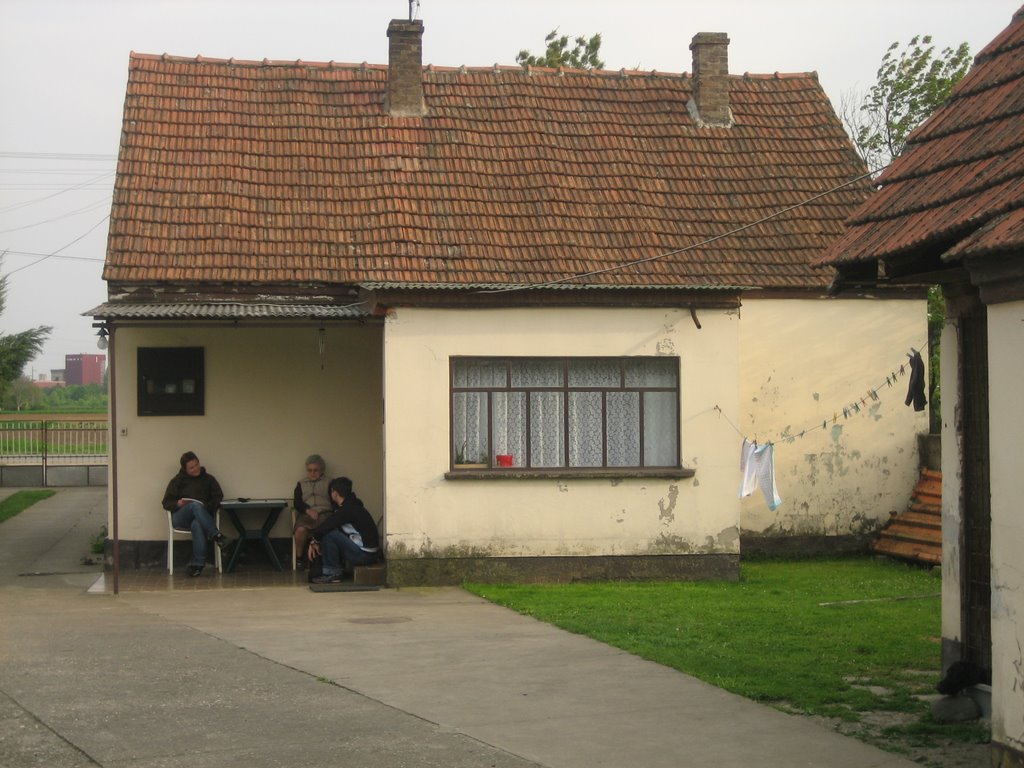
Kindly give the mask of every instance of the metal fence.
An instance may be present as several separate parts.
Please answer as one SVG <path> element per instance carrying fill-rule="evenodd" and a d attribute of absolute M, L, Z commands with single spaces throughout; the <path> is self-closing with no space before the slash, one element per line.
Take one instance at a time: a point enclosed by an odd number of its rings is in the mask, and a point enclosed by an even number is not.
<path fill-rule="evenodd" d="M 54 466 L 107 464 L 109 437 L 107 423 L 102 421 L 84 421 L 63 420 L 59 421 L 0 421 L 0 465 L 33 465 Z"/>

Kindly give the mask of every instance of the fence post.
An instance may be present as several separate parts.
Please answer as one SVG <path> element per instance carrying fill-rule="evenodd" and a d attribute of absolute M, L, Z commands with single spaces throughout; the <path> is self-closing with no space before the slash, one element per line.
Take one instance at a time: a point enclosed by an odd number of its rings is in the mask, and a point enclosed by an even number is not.
<path fill-rule="evenodd" d="M 41 439 L 42 481 L 43 487 L 47 487 L 47 458 L 48 454 L 47 450 L 48 446 L 48 422 L 44 420 L 41 424 Z"/>

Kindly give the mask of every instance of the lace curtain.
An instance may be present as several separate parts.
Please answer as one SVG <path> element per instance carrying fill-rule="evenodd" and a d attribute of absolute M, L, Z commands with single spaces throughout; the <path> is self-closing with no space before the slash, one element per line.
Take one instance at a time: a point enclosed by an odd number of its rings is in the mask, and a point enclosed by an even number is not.
<path fill-rule="evenodd" d="M 574 467 L 602 467 L 677 466 L 678 392 L 677 388 L 678 362 L 673 358 L 585 359 L 538 359 L 499 361 L 465 359 L 453 362 L 453 385 L 457 388 L 490 388 L 501 391 L 453 392 L 453 432 L 456 463 L 483 463 L 493 466 L 526 467 L 528 441 L 530 466 L 539 468 Z M 663 391 L 642 391 L 656 387 L 668 388 Z"/>

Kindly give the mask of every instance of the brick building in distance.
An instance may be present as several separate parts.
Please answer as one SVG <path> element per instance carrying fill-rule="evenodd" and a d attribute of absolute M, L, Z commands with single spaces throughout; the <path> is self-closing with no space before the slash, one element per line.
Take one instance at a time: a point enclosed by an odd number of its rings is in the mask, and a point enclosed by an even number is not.
<path fill-rule="evenodd" d="M 65 367 L 64 378 L 67 385 L 102 384 L 106 361 L 104 354 L 75 354 L 65 356 Z"/>

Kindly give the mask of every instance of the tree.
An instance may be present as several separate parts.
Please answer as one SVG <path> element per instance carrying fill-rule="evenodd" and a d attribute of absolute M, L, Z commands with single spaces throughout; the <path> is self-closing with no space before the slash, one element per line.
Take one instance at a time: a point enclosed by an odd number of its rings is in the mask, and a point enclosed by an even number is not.
<path fill-rule="evenodd" d="M 556 68 L 563 66 L 579 69 L 602 69 L 605 63 L 599 57 L 602 36 L 598 33 L 588 39 L 582 36 L 574 38 L 575 46 L 569 50 L 569 36 L 559 36 L 557 27 L 545 37 L 546 51 L 543 56 L 535 56 L 525 49 L 521 50 L 515 59 L 522 67 L 537 66 Z"/>
<path fill-rule="evenodd" d="M 0 333 L 0 392 L 6 390 L 20 375 L 25 365 L 40 352 L 52 329 L 48 325 L 39 327 L 15 334 Z M 0 316 L 4 312 L 6 304 L 7 276 L 3 274 L 0 278 Z"/>
<path fill-rule="evenodd" d="M 863 97 L 857 98 L 855 94 L 844 94 L 841 107 L 843 123 L 852 138 L 858 152 L 872 172 L 879 172 L 904 150 L 908 135 L 946 101 L 953 88 L 966 74 L 971 64 L 970 49 L 966 42 L 955 49 L 945 47 L 937 57 L 930 36 L 914 36 L 903 51 L 899 51 L 899 42 L 894 42 L 884 55 L 876 76 L 876 82 Z M 936 435 L 941 429 L 939 374 L 941 359 L 940 339 L 945 316 L 945 303 L 941 289 L 934 285 L 928 293 L 928 326 L 930 395 L 929 400 L 929 431 Z"/>
<path fill-rule="evenodd" d="M 13 381 L 7 388 L 2 402 L 5 409 L 19 412 L 30 409 L 44 399 L 44 394 L 28 377 L 21 376 Z"/>
<path fill-rule="evenodd" d="M 876 75 L 876 82 L 863 96 L 853 92 L 844 95 L 841 106 L 841 118 L 859 153 L 873 172 L 880 171 L 902 152 L 909 134 L 948 98 L 950 91 L 965 75 L 971 63 L 969 44 L 963 42 L 955 49 L 946 47 L 937 56 L 930 35 L 913 37 L 902 52 L 898 42 L 893 42 L 883 57 Z"/>

